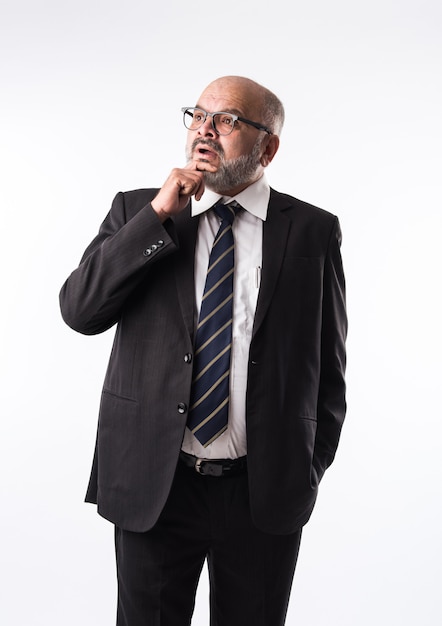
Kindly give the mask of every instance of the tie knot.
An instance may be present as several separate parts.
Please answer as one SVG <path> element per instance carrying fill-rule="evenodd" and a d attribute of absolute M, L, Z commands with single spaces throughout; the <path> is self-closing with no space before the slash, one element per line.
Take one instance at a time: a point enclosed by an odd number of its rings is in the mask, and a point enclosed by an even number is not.
<path fill-rule="evenodd" d="M 235 201 L 228 204 L 218 204 L 213 207 L 213 209 L 220 219 L 229 223 L 232 224 L 235 217 L 241 208 L 241 206 Z"/>

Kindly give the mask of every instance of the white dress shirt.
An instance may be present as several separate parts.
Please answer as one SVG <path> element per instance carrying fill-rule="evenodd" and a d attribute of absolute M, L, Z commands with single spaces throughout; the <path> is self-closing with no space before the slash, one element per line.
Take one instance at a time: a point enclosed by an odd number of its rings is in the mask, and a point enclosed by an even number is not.
<path fill-rule="evenodd" d="M 263 175 L 259 180 L 234 197 L 221 196 L 210 190 L 205 191 L 200 201 L 192 200 L 192 216 L 200 216 L 199 226 L 195 254 L 195 295 L 198 315 L 204 289 L 209 258 L 214 238 L 219 228 L 220 220 L 210 208 L 221 199 L 225 204 L 235 199 L 243 208 L 233 221 L 233 232 L 235 244 L 235 258 L 232 337 L 229 415 L 228 427 L 226 431 L 207 447 L 203 447 L 187 427 L 182 447 L 185 452 L 201 458 L 211 459 L 234 458 L 246 455 L 247 449 L 245 419 L 245 405 L 249 349 L 260 283 L 262 260 L 262 227 L 267 215 L 270 189 L 266 179 Z"/>

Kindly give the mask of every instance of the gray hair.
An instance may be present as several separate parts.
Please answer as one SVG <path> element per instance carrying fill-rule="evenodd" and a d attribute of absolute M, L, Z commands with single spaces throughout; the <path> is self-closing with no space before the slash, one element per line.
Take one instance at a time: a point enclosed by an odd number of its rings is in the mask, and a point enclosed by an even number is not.
<path fill-rule="evenodd" d="M 283 127 L 285 116 L 284 108 L 282 103 L 276 95 L 266 88 L 263 87 L 263 123 L 275 134 L 279 136 L 281 133 Z"/>

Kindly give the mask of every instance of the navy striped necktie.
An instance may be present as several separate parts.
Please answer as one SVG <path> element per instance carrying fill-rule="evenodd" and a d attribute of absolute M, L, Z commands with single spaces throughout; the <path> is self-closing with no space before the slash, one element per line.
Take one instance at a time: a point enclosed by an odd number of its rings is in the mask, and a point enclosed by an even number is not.
<path fill-rule="evenodd" d="M 221 221 L 211 252 L 196 334 L 193 376 L 189 417 L 187 425 L 203 446 L 209 445 L 226 430 L 228 424 L 230 359 L 232 334 L 234 251 L 234 242 L 232 228 L 234 217 L 241 208 L 235 201 L 228 205 L 216 204 L 213 209 Z"/>

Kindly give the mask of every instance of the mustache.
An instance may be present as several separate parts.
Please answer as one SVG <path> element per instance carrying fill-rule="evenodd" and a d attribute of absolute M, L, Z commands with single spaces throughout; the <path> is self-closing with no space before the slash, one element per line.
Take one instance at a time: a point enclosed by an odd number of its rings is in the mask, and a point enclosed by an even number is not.
<path fill-rule="evenodd" d="M 193 153 L 197 146 L 205 145 L 221 157 L 224 157 L 224 152 L 223 148 L 214 141 L 210 139 L 195 139 L 191 145 L 191 152 Z"/>

